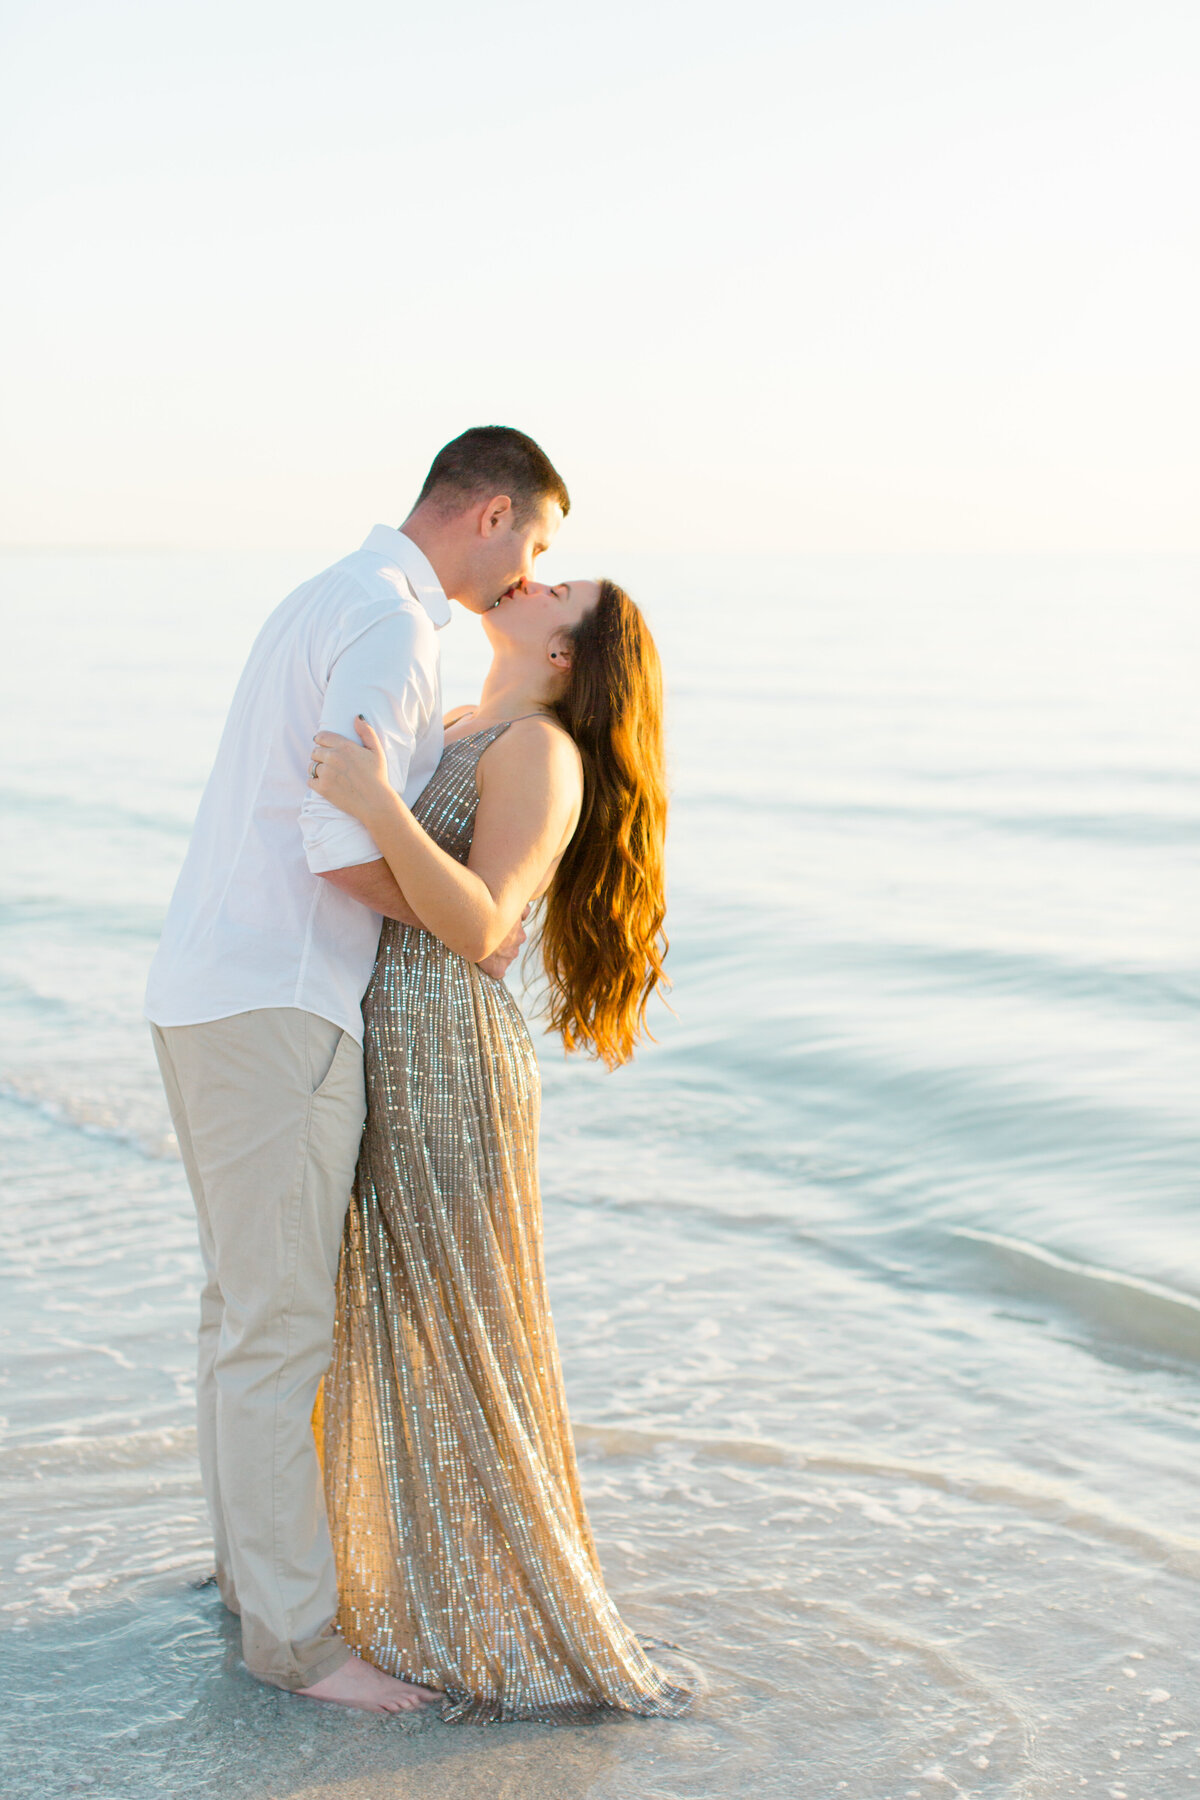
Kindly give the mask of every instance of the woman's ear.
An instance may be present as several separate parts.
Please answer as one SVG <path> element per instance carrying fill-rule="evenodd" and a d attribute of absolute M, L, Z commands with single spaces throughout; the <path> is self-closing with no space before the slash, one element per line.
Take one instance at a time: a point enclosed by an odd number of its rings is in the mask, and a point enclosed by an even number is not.
<path fill-rule="evenodd" d="M 572 665 L 572 643 L 568 634 L 560 631 L 553 634 L 547 648 L 548 657 L 554 670 L 560 673 L 568 673 Z"/>

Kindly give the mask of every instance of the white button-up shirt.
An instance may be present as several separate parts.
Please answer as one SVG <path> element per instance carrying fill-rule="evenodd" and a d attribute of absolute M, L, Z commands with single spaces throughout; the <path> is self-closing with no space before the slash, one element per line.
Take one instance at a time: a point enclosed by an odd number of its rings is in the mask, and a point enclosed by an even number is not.
<path fill-rule="evenodd" d="M 313 734 L 328 728 L 355 740 L 354 717 L 362 712 L 383 740 L 392 784 L 411 805 L 435 769 L 443 747 L 437 631 L 450 620 L 448 601 L 427 558 L 403 532 L 377 525 L 361 548 L 289 595 L 263 625 L 239 682 L 147 983 L 146 1015 L 160 1027 L 201 1023 L 264 1007 L 294 1007 L 315 1013 L 362 1039 L 361 1001 L 377 951 L 381 917 L 320 878 L 320 872 L 372 862 L 381 854 L 363 826 L 306 787 Z"/>

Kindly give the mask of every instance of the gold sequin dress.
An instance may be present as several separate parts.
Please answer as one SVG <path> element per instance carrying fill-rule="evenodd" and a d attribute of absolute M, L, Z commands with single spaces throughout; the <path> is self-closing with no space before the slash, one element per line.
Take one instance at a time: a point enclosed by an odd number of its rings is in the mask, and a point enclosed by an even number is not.
<path fill-rule="evenodd" d="M 576 1719 L 614 1710 L 647 1715 L 677 1714 L 691 1697 L 655 1667 L 606 1594 L 581 1495 L 544 1275 L 537 1156 L 539 1077 L 529 1032 L 509 991 L 422 930 L 386 921 L 364 1007 L 368 1116 L 341 1255 L 334 1357 L 323 1388 L 325 1490 L 339 1576 L 341 1629 L 350 1646 L 385 1671 L 446 1690 L 443 1718 L 460 1720 Z M 413 810 L 443 849 L 465 863 L 474 829 L 477 760 L 507 727 L 503 722 L 450 744 Z"/>

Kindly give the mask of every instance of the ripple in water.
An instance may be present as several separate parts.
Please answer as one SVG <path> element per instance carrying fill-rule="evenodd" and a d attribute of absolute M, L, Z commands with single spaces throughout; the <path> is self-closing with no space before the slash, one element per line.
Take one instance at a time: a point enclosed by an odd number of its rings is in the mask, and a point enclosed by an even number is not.
<path fill-rule="evenodd" d="M 0 675 L 16 742 L 0 801 L 0 1155 L 4 1252 L 3 1709 L 9 1794 L 479 1798 L 509 1793 L 674 1800 L 698 1795 L 911 1800 L 927 1795 L 1178 1800 L 1200 1781 L 1200 1545 L 1195 1500 L 1200 1294 L 1195 1218 L 1197 716 L 1191 692 L 1197 563 L 811 559 L 750 565 L 755 641 L 729 640 L 729 582 L 748 579 L 746 561 L 632 558 L 618 570 L 649 608 L 670 676 L 676 795 L 671 853 L 674 1014 L 660 1014 L 658 1046 L 615 1079 L 544 1054 L 547 1257 L 586 1490 L 611 1587 L 632 1624 L 699 1665 L 708 1691 L 687 1720 L 476 1732 L 327 1713 L 250 1682 L 212 1589 L 191 1422 L 195 1253 L 191 1212 L 139 1014 L 143 974 L 230 688 L 254 625 L 309 568 L 307 560 L 4 557 L 24 639 Z M 448 704 L 468 696 L 482 659 L 465 617 L 447 634 Z M 52 670 L 63 727 L 43 743 L 33 710 Z M 138 662 L 113 659 L 113 637 L 142 645 Z"/>

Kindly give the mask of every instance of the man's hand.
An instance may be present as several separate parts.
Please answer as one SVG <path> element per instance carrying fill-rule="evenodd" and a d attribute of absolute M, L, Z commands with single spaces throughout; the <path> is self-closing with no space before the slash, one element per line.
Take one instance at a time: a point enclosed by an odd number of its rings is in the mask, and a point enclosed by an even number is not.
<path fill-rule="evenodd" d="M 526 906 L 519 921 L 502 944 L 478 965 L 481 971 L 498 981 L 503 980 L 526 940 L 524 921 L 529 915 L 530 907 Z"/>

